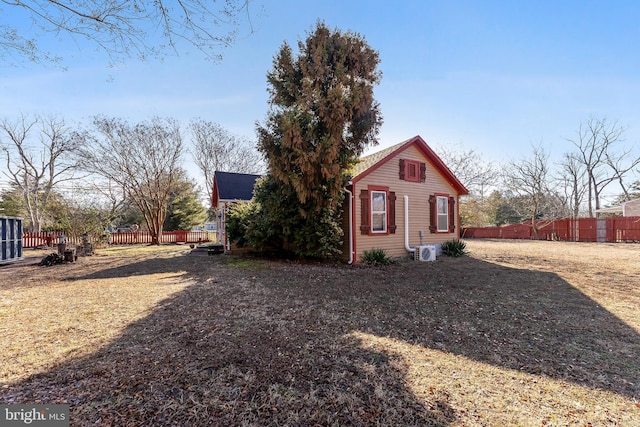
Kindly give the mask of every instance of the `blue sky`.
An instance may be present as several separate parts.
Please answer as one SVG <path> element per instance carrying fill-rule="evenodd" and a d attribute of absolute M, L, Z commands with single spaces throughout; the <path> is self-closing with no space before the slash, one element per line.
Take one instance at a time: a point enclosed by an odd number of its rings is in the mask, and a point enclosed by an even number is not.
<path fill-rule="evenodd" d="M 285 40 L 295 46 L 320 18 L 329 26 L 361 33 L 380 54 L 383 77 L 375 92 L 384 116 L 379 145 L 372 152 L 419 134 L 434 148 L 454 144 L 476 149 L 486 160 L 499 162 L 526 157 L 531 153 L 531 144 L 542 144 L 552 155 L 552 161 L 573 148 L 565 139 L 574 137 L 579 124 L 594 116 L 618 121 L 626 127 L 627 144 L 635 146 L 640 136 L 640 42 L 640 1 L 364 1 L 332 0 L 318 1 L 280 0 L 256 2 L 252 9 L 260 15 L 253 18 L 254 34 L 242 39 L 225 51 L 221 63 L 211 63 L 192 53 L 144 63 L 133 60 L 109 69 L 104 55 L 45 40 L 72 55 L 68 72 L 27 63 L 22 67 L 0 66 L 0 115 L 12 117 L 20 113 L 58 113 L 70 121 L 87 122 L 92 115 L 101 114 L 139 121 L 155 115 L 183 120 L 199 117 L 219 123 L 234 133 L 255 139 L 255 122 L 263 120 L 268 110 L 266 74 L 272 65 L 272 59 Z"/>

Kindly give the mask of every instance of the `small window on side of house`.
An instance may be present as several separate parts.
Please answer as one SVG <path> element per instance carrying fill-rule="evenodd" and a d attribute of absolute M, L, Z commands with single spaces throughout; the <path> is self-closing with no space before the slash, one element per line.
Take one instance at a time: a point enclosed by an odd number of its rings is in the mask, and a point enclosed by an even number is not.
<path fill-rule="evenodd" d="M 387 193 L 383 191 L 371 191 L 371 233 L 387 233 Z"/>
<path fill-rule="evenodd" d="M 420 162 L 412 160 L 405 160 L 405 180 L 412 182 L 420 182 Z"/>
<path fill-rule="evenodd" d="M 449 214 L 448 209 L 449 205 L 449 201 L 448 197 L 444 196 L 437 196 L 437 232 L 449 232 Z"/>

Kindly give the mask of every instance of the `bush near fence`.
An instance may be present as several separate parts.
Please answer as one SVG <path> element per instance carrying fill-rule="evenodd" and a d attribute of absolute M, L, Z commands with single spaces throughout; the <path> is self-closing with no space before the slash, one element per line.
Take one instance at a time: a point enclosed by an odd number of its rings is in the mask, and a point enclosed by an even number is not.
<path fill-rule="evenodd" d="M 554 220 L 540 220 L 536 222 L 538 229 L 538 240 L 552 240 L 582 242 L 640 242 L 640 216 L 630 217 L 582 218 L 566 218 Z M 462 238 L 524 239 L 535 239 L 532 222 L 528 221 L 524 223 L 490 227 L 467 227 L 462 229 Z"/>
<path fill-rule="evenodd" d="M 152 242 L 151 234 L 147 232 L 126 232 L 124 233 L 108 233 L 104 236 L 89 236 L 89 242 L 95 245 L 104 244 L 114 245 L 129 244 L 148 244 Z M 216 232 L 200 231 L 186 231 L 167 231 L 163 232 L 160 241 L 161 244 L 180 243 L 192 243 L 197 244 L 207 242 L 216 241 Z M 62 232 L 51 232 L 29 233 L 25 232 L 23 235 L 23 248 L 55 247 Z M 82 236 L 69 235 L 65 235 L 66 239 L 68 245 L 80 245 L 82 242 Z"/>

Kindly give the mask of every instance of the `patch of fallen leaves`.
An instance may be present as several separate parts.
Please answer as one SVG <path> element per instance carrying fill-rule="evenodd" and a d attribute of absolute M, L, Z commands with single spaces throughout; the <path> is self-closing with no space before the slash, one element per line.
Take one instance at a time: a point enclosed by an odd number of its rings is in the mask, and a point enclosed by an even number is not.
<path fill-rule="evenodd" d="M 184 249 L 136 252 L 114 252 L 48 268 L 29 266 L 0 271 L 0 347 L 0 403 L 69 403 L 72 411 L 72 425 L 423 425 L 431 426 L 538 425 L 640 425 L 640 387 L 638 379 L 640 348 L 638 302 L 640 289 L 627 264 L 602 260 L 599 267 L 590 267 L 578 256 L 568 256 L 572 248 L 557 248 L 557 242 L 467 242 L 472 257 L 439 259 L 436 263 L 405 262 L 384 268 L 359 268 L 221 256 L 211 257 L 184 256 Z M 619 255 L 613 245 L 609 257 L 631 259 L 624 244 Z"/>

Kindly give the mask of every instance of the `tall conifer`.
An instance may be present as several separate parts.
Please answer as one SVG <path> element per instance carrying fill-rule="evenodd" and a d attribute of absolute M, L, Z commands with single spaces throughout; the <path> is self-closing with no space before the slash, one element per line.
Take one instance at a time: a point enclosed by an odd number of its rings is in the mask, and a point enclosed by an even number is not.
<path fill-rule="evenodd" d="M 301 215 L 306 217 L 325 209 L 336 210 L 341 202 L 346 174 L 368 145 L 374 145 L 382 122 L 379 106 L 373 95 L 374 86 L 381 80 L 381 72 L 377 70 L 379 56 L 359 34 L 329 29 L 323 22 L 318 22 L 314 32 L 303 42 L 298 43 L 299 53 L 294 55 L 289 45 L 285 42 L 273 60 L 273 68 L 268 77 L 271 108 L 265 126 L 258 126 L 259 147 L 267 159 L 270 173 L 278 180 L 294 189 L 301 204 Z"/>

